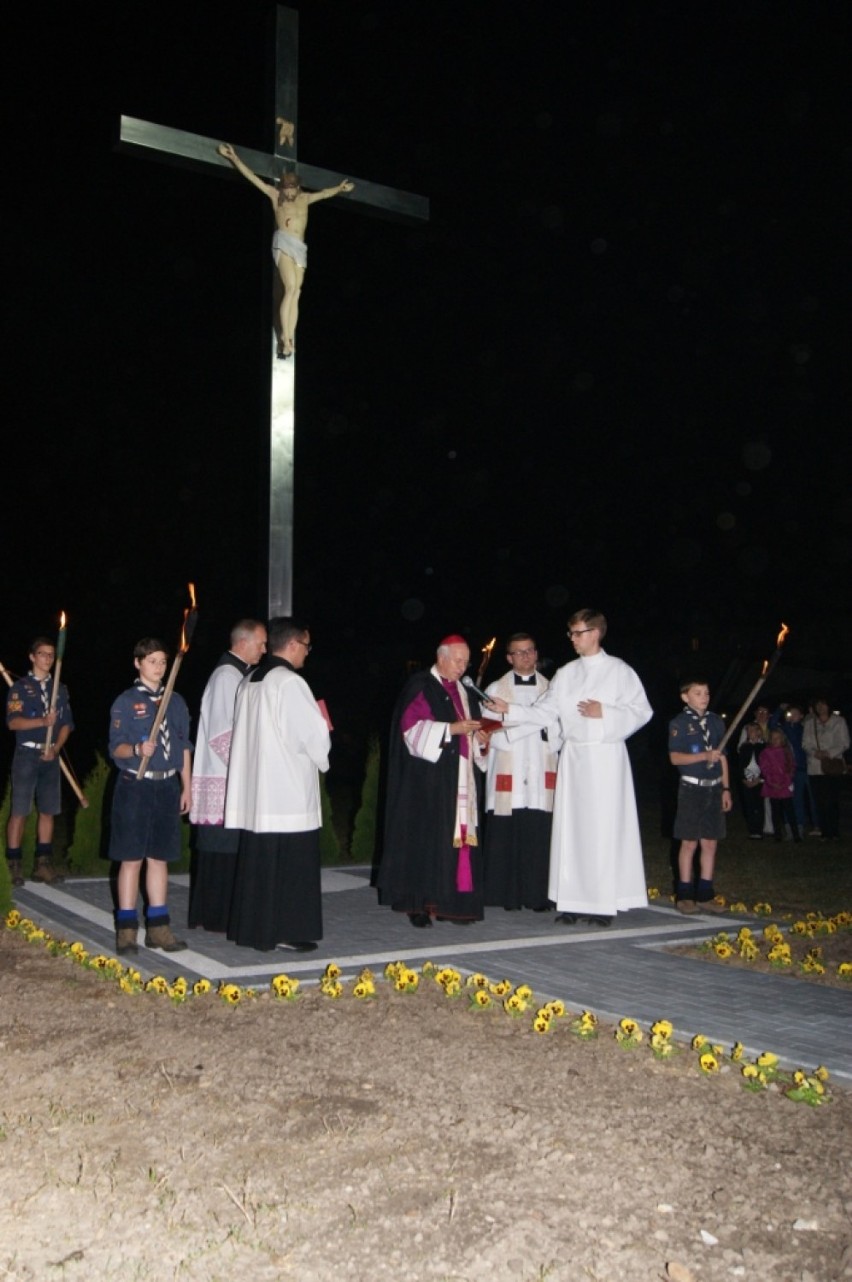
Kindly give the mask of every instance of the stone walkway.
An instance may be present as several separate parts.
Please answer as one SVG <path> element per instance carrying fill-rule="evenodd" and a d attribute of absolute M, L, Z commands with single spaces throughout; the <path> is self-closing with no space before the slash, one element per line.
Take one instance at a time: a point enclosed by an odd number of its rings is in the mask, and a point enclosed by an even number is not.
<path fill-rule="evenodd" d="M 176 956 L 140 948 L 136 966 L 147 977 L 159 973 L 261 986 L 282 970 L 307 982 L 316 981 L 329 961 L 335 961 L 349 977 L 366 964 L 379 969 L 392 960 L 451 964 L 463 972 L 482 971 L 491 977 L 529 983 L 539 999 L 561 998 L 570 1010 L 591 1009 L 607 1023 L 628 1015 L 645 1025 L 663 1017 L 672 1021 L 678 1040 L 689 1040 L 697 1031 L 727 1046 L 739 1039 L 750 1056 L 772 1049 L 787 1067 L 828 1066 L 834 1078 L 852 1083 L 852 993 L 776 975 L 724 967 L 666 952 L 673 943 L 701 941 L 722 929 L 735 930 L 752 919 L 704 915 L 684 919 L 667 904 L 620 914 L 611 928 L 555 925 L 554 915 L 488 910 L 485 921 L 465 927 L 436 923 L 431 930 L 414 930 L 405 917 L 378 906 L 367 868 L 323 869 L 324 938 L 316 954 L 262 953 L 240 947 L 204 930 L 180 931 L 188 906 L 188 876 L 176 876 L 171 880 L 170 905 L 176 930 L 191 946 Z M 93 952 L 115 953 L 111 890 L 107 878 L 72 879 L 54 888 L 28 882 L 14 894 L 17 907 L 57 937 L 83 941 Z"/>

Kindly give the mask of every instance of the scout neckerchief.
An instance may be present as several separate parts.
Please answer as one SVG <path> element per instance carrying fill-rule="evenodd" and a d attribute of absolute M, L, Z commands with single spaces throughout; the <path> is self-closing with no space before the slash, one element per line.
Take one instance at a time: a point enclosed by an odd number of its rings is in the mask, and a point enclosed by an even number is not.
<path fill-rule="evenodd" d="M 29 674 L 39 686 L 44 713 L 45 715 L 49 714 L 50 708 L 50 701 L 48 691 L 51 680 L 51 674 L 42 679 L 37 677 L 32 670 Z"/>
<path fill-rule="evenodd" d="M 707 751 L 713 750 L 708 722 L 708 716 L 707 711 L 703 714 L 698 713 L 688 705 L 685 705 L 685 714 L 688 719 L 697 723 L 701 731 L 704 745 Z"/>
<path fill-rule="evenodd" d="M 135 688 L 145 695 L 149 701 L 158 707 L 165 689 L 161 684 L 155 693 L 138 677 L 134 683 Z M 166 761 L 169 761 L 170 736 L 167 716 L 164 716 L 159 729 L 159 738 Z"/>

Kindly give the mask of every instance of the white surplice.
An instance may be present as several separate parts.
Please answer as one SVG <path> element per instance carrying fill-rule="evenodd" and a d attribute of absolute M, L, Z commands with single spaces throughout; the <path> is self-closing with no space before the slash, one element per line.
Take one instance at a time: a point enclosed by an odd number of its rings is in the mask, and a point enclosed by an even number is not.
<path fill-rule="evenodd" d="M 228 778 L 225 819 L 226 826 L 256 833 L 291 833 L 312 831 L 322 826 L 318 772 L 327 772 L 329 763 L 330 737 L 327 724 L 304 678 L 284 663 L 267 671 L 262 680 L 244 679 L 237 691 Z"/>
<path fill-rule="evenodd" d="M 617 912 L 648 905 L 632 773 L 624 741 L 650 720 L 653 713 L 637 674 L 625 663 L 601 651 L 594 655 L 577 659 L 560 668 L 546 693 L 530 709 L 512 709 L 505 719 L 507 739 L 511 742 L 542 727 L 558 723 L 563 741 L 559 759 L 551 841 L 549 896 L 560 912 L 613 917 Z M 601 718 L 581 717 L 577 705 L 581 700 L 599 700 L 604 711 Z"/>
<path fill-rule="evenodd" d="M 244 663 L 239 667 L 233 662 L 223 661 L 213 671 L 203 694 L 193 763 L 191 823 L 197 825 L 222 825 L 224 820 L 226 785 L 236 694 L 245 670 Z"/>
<path fill-rule="evenodd" d="M 512 741 L 506 731 L 498 730 L 490 736 L 487 766 L 486 810 L 501 815 L 511 815 L 514 810 L 531 809 L 552 813 L 554 794 L 550 776 L 556 773 L 558 754 L 561 742 L 557 728 L 554 724 L 548 731 L 548 741 L 542 740 L 540 733 L 525 736 L 520 740 Z M 516 684 L 514 672 L 510 671 L 497 681 L 490 684 L 485 692 L 490 697 L 497 696 L 520 708 L 533 705 L 549 687 L 549 681 L 538 672 L 534 672 L 535 684 Z"/>

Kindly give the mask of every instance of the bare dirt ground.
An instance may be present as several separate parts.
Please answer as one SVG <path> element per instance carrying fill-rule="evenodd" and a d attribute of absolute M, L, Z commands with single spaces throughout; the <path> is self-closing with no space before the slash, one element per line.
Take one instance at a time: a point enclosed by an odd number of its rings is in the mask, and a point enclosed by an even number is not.
<path fill-rule="evenodd" d="M 153 994 L 125 996 L 115 984 L 0 928 L 0 1051 L 3 1073 L 0 1107 L 0 1279 L 180 1279 L 324 1282 L 339 1279 L 604 1282 L 639 1280 L 825 1282 L 852 1276 L 852 1201 L 848 1167 L 852 1097 L 837 1088 L 819 1109 L 789 1102 L 775 1089 L 752 1095 L 743 1089 L 736 1065 L 706 1079 L 690 1050 L 658 1063 L 646 1046 L 623 1052 L 605 1028 L 595 1041 L 580 1041 L 563 1022 L 544 1037 L 498 1010 L 471 1012 L 465 998 L 449 1001 L 430 980 L 412 995 L 396 993 L 382 981 L 371 1001 L 331 1000 L 313 989 L 295 1004 L 263 997 L 231 1007 L 213 993 L 178 1006 Z"/>

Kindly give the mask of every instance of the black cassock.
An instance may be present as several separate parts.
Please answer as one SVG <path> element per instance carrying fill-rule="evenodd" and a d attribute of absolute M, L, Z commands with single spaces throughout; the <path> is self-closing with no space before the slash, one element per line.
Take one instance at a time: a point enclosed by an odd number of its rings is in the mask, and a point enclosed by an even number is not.
<path fill-rule="evenodd" d="M 457 891 L 456 878 L 459 850 L 454 841 L 459 771 L 459 736 L 454 736 L 442 746 L 440 760 L 432 762 L 410 755 L 400 730 L 403 713 L 418 695 L 424 695 L 435 721 L 449 723 L 460 719 L 449 694 L 436 676 L 426 670 L 411 677 L 400 695 L 392 719 L 389 744 L 383 853 L 378 880 L 380 901 L 398 911 L 410 913 L 427 912 L 461 920 L 481 920 L 483 916 L 483 869 L 481 844 L 469 846 L 473 888 L 471 892 Z M 472 771 L 475 781 L 477 812 L 481 823 L 483 783 L 482 772 L 474 765 Z M 480 715 L 479 701 L 472 691 L 466 690 L 472 719 Z M 481 829 L 475 837 L 481 842 Z"/>

